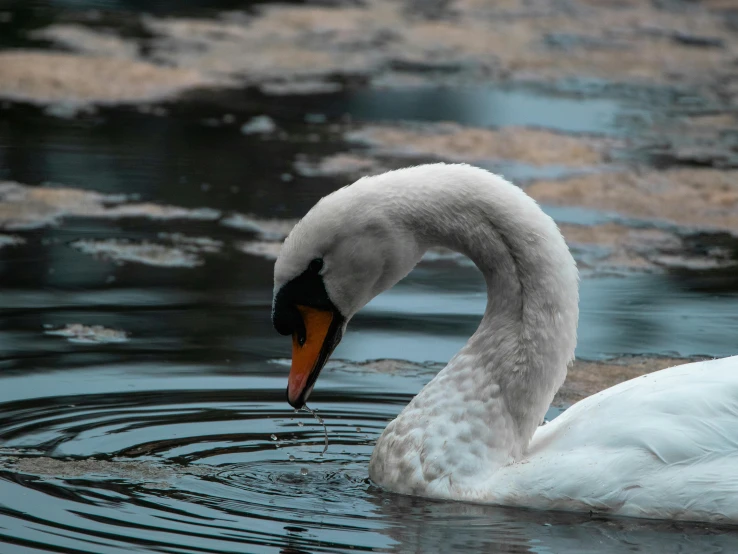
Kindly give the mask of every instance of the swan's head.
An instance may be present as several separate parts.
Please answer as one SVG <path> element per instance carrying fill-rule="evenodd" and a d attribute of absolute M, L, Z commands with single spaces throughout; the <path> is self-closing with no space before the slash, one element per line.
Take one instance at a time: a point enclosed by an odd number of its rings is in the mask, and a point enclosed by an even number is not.
<path fill-rule="evenodd" d="M 275 266 L 272 317 L 274 326 L 280 334 L 292 336 L 292 362 L 287 391 L 288 401 L 296 409 L 305 404 L 322 368 L 341 339 L 351 317 L 375 296 L 393 285 L 410 271 L 422 254 L 411 234 L 394 222 L 381 197 L 364 185 L 376 178 L 368 178 L 337 191 L 321 200 L 295 227 L 285 241 Z"/>

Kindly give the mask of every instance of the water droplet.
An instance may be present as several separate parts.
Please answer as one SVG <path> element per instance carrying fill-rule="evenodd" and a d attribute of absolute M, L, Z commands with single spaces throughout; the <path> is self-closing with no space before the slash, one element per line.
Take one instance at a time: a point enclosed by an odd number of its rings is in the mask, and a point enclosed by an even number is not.
<path fill-rule="evenodd" d="M 279 438 L 274 434 L 272 434 L 270 438 L 271 438 L 271 440 L 275 441 Z"/>
<path fill-rule="evenodd" d="M 318 422 L 323 426 L 324 430 L 324 448 L 320 455 L 323 456 L 328 448 L 328 436 L 327 427 L 323 419 L 318 415 L 317 410 L 311 410 L 307 405 L 303 405 L 303 409 L 311 413 Z"/>
<path fill-rule="evenodd" d="M 297 422 L 298 426 L 303 427 L 304 425 L 305 424 L 301 421 L 299 421 Z"/>
<path fill-rule="evenodd" d="M 289 461 L 294 462 L 296 459 L 294 455 L 289 455 L 289 458 L 288 456 Z"/>
<path fill-rule="evenodd" d="M 356 432 L 360 432 L 363 430 L 359 427 L 356 427 Z"/>
<path fill-rule="evenodd" d="M 300 474 L 303 475 L 307 475 L 309 473 L 308 469 L 303 467 L 303 468 L 300 469 Z"/>

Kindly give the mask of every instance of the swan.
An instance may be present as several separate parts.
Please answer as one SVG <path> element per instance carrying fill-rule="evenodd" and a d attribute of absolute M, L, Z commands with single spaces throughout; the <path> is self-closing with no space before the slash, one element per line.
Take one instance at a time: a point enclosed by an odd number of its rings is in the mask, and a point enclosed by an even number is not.
<path fill-rule="evenodd" d="M 574 357 L 578 316 L 578 271 L 557 225 L 519 187 L 485 170 L 464 164 L 431 164 L 411 167 L 361 179 L 321 199 L 294 228 L 286 240 L 274 267 L 273 325 L 280 334 L 292 336 L 292 360 L 287 389 L 288 402 L 297 409 L 306 403 L 321 369 L 341 339 L 352 316 L 370 300 L 405 277 L 430 247 L 444 246 L 468 256 L 485 275 L 488 303 L 479 327 L 464 346 L 386 428 L 377 441 L 369 465 L 369 476 L 376 484 L 394 492 L 443 499 L 539 509 L 579 511 L 646 518 L 738 523 L 738 356 L 672 367 L 625 382 L 578 402 L 549 424 L 540 424 Z"/>

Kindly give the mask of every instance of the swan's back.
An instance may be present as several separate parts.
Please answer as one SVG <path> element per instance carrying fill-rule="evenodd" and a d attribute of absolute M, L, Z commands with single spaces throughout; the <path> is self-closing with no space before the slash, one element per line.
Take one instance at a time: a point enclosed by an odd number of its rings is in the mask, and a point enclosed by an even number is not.
<path fill-rule="evenodd" d="M 558 418 L 536 432 L 525 460 L 502 469 L 485 488 L 499 503 L 542 508 L 600 512 L 637 517 L 738 523 L 738 356 L 674 367 L 631 380 L 578 402 Z"/>

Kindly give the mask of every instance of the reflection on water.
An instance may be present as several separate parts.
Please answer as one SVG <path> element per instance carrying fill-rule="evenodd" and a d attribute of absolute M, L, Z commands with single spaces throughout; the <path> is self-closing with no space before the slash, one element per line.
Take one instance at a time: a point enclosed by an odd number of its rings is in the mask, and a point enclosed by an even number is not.
<path fill-rule="evenodd" d="M 507 89 L 503 88 L 491 90 L 487 87 L 471 87 L 462 89 L 445 89 L 425 88 L 405 90 L 366 91 L 334 96 L 329 113 L 349 112 L 360 120 L 378 120 L 397 119 L 425 121 L 455 121 L 462 124 L 479 127 L 500 126 L 535 126 L 576 133 L 616 133 L 637 125 L 643 126 L 651 122 L 654 112 L 632 103 L 627 103 L 614 99 L 600 99 L 556 97 L 539 90 Z"/>
<path fill-rule="evenodd" d="M 377 489 L 366 478 L 372 444 L 384 426 L 430 377 L 339 369 L 324 371 L 312 400 L 329 426 L 330 447 L 323 457 L 323 429 L 309 414 L 292 412 L 284 400 L 286 368 L 271 361 L 288 356 L 289 342 L 272 331 L 270 320 L 272 262 L 240 253 L 234 245 L 251 234 L 210 221 L 76 218 L 64 220 L 60 226 L 21 232 L 27 244 L 0 249 L 0 482 L 0 551 L 25 554 L 38 551 L 101 554 L 137 551 L 178 553 L 305 552 L 617 552 L 629 547 L 645 552 L 738 551 L 738 534 L 715 529 L 623 520 L 600 521 L 584 516 L 531 512 L 402 497 Z M 562 129 L 619 133 L 619 114 L 642 109 L 608 100 L 580 102 L 532 91 L 487 90 L 350 93 L 275 100 L 238 93 L 209 105 L 198 101 L 170 107 L 171 114 L 162 118 L 128 109 L 112 110 L 74 120 L 53 119 L 29 107 L 12 107 L 0 121 L 0 178 L 35 185 L 47 181 L 104 192 L 138 195 L 142 201 L 282 218 L 300 216 L 320 197 L 344 183 L 340 179 L 293 176 L 292 163 L 298 153 L 322 158 L 343 148 L 323 127 L 303 123 L 305 112 L 325 113 L 331 121 L 348 111 L 356 119 L 409 118 L 459 120 L 477 125 L 534 124 Z M 629 353 L 729 355 L 735 352 L 738 298 L 733 280 L 716 288 L 712 271 L 583 280 L 579 356 L 593 358 Z M 400 286 L 376 299 L 356 318 L 336 356 L 353 361 L 383 357 L 446 361 L 478 324 L 484 306 L 483 282 L 472 267 L 444 260 L 423 264 Z M 69 246 L 78 240 L 109 239 L 161 242 L 163 231 L 220 240 L 223 248 L 201 252 L 203 264 L 193 268 L 165 268 L 100 258 Z M 97 325 L 127 333 L 127 342 L 79 344 L 43 332 L 70 324 Z M 267 111 L 289 138 L 242 136 L 240 123 Z M 585 224 L 610 216 L 582 210 L 558 210 L 561 219 Z M 234 123 L 208 127 L 202 121 L 234 112 Z"/>

